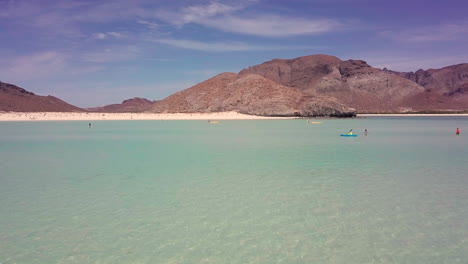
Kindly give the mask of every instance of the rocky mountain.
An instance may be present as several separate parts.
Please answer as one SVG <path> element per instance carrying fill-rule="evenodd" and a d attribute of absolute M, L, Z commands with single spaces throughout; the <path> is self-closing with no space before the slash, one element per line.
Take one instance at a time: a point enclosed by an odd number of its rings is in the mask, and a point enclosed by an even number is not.
<path fill-rule="evenodd" d="M 143 98 L 136 97 L 131 99 L 125 100 L 120 104 L 115 104 L 107 105 L 102 107 L 88 108 L 87 110 L 94 112 L 120 113 L 128 112 L 132 112 L 136 113 L 140 112 L 144 112 L 148 110 L 153 106 L 154 102 L 150 100 Z"/>
<path fill-rule="evenodd" d="M 161 112 L 176 113 L 235 111 L 246 114 L 273 116 L 353 116 L 357 113 L 380 112 L 443 111 L 468 110 L 468 64 L 453 65 L 439 69 L 419 70 L 415 72 L 399 72 L 375 68 L 360 60 L 344 60 L 328 55 L 313 55 L 290 59 L 276 59 L 246 68 L 238 73 L 223 73 L 187 89 L 174 94 L 160 101 L 152 101 L 142 98 L 127 99 L 121 103 L 88 109 L 97 112 Z M 72 106 L 53 96 L 38 96 L 19 87 L 0 82 L 0 111 L 86 111 L 77 107 Z"/>
<path fill-rule="evenodd" d="M 327 55 L 312 55 L 288 60 L 276 59 L 242 70 L 239 75 L 258 74 L 286 86 L 298 89 L 308 95 L 316 96 L 321 95 L 335 98 L 344 105 L 354 108 L 359 112 L 379 112 L 407 110 L 412 108 L 407 99 L 423 92 L 425 88 L 410 80 L 399 76 L 370 66 L 363 60 L 353 60 L 343 61 L 336 57 Z"/>
<path fill-rule="evenodd" d="M 468 63 L 467 63 L 444 67 L 440 69 L 419 70 L 415 72 L 397 72 L 384 69 L 384 70 L 396 75 L 410 80 L 425 88 L 424 92 L 408 98 L 407 101 L 413 107 L 424 110 L 444 109 L 463 110 L 468 109 Z"/>
<path fill-rule="evenodd" d="M 341 60 L 337 57 L 326 55 L 313 55 L 292 59 L 276 59 L 246 68 L 238 73 L 225 73 L 168 97 L 155 105 L 151 111 L 182 112 L 199 112 L 236 111 L 248 114 L 298 116 L 324 115 L 349 116 L 353 107 L 358 113 L 375 112 L 398 112 L 452 110 L 468 109 L 468 64 L 455 65 L 436 70 L 432 70 L 404 73 L 375 68 L 360 60 Z"/>
<path fill-rule="evenodd" d="M 17 86 L 11 84 L 0 82 L 0 111 L 32 112 L 80 112 L 85 110 L 69 104 L 53 96 L 40 96 L 26 90 Z"/>
<path fill-rule="evenodd" d="M 337 116 L 342 117 L 355 115 L 354 109 L 348 107 L 331 97 L 306 94 L 298 88 L 286 86 L 256 74 L 249 74 L 223 73 L 187 89 L 174 94 L 161 101 L 157 102 L 151 110 L 153 112 L 183 112 L 187 113 L 194 112 L 208 112 L 235 111 L 246 114 L 270 116 Z"/>

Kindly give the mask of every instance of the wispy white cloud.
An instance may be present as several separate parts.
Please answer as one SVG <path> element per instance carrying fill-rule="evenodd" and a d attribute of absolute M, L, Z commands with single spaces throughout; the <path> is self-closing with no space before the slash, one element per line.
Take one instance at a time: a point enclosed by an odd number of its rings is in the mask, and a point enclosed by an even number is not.
<path fill-rule="evenodd" d="M 58 1 L 49 0 L 37 1 L 15 0 L 11 0 L 4 2 L 0 1 L 0 17 L 7 18 L 1 22 L 7 24 L 8 24 L 10 29 L 28 31 L 32 37 L 38 37 L 49 38 L 54 36 L 78 38 L 84 37 L 78 25 L 74 24 L 70 15 L 80 11 L 78 11 L 81 7 L 86 6 L 86 2 Z"/>
<path fill-rule="evenodd" d="M 164 58 L 145 58 L 142 60 L 155 61 L 159 61 L 163 62 L 174 61 L 174 59 Z"/>
<path fill-rule="evenodd" d="M 161 10 L 161 8 L 148 0 L 138 0 L 132 1 L 118 0 L 110 2 L 99 2 L 95 3 L 90 1 L 67 2 L 48 0 L 43 2 L 19 0 L 0 2 L 0 17 L 9 18 L 13 21 L 31 29 L 31 33 L 44 36 L 58 40 L 65 36 L 69 39 L 73 39 L 77 43 L 84 40 L 91 35 L 93 39 L 102 40 L 121 40 L 129 35 L 111 28 L 106 31 L 92 33 L 88 32 L 90 24 L 96 23 L 125 22 L 135 22 L 141 25 L 140 36 L 155 34 L 156 29 L 162 28 L 154 19 L 163 20 L 174 26 L 181 26 L 191 23 L 226 32 L 230 32 L 260 36 L 275 37 L 315 34 L 336 30 L 342 26 L 338 21 L 331 19 L 314 19 L 262 14 L 251 16 L 243 14 L 239 16 L 238 11 L 244 11 L 258 1 L 254 0 L 233 1 L 228 4 L 216 1 L 203 5 L 193 5 L 182 7 L 175 11 Z M 243 49 L 238 47 L 233 49 Z"/>
<path fill-rule="evenodd" d="M 88 6 L 70 16 L 70 19 L 74 21 L 90 23 L 89 22 L 97 23 L 109 22 L 117 20 L 128 20 L 134 18 L 141 18 L 152 17 L 152 10 L 144 7 L 145 1 L 137 0 L 132 1 L 122 0 L 113 0 L 115 1 L 90 2 Z"/>
<path fill-rule="evenodd" d="M 188 23 L 196 23 L 201 20 L 215 16 L 220 15 L 231 13 L 238 10 L 245 8 L 245 5 L 228 5 L 221 3 L 213 2 L 207 5 L 194 5 L 181 8 L 178 12 L 170 11 L 158 11 L 157 14 L 160 18 L 172 24 L 176 25 L 181 26 Z"/>
<path fill-rule="evenodd" d="M 83 39 L 90 35 L 86 31 L 90 28 L 89 24 L 95 23 L 126 22 L 153 16 L 151 9 L 144 9 L 144 3 L 148 1 L 138 0 L 133 1 L 117 0 L 111 2 L 105 1 L 67 1 L 45 0 L 38 1 L 16 0 L 10 0 L 3 2 L 0 0 L 0 18 L 7 18 L 1 22 L 9 23 L 12 27 L 30 30 L 32 34 L 42 37 L 61 39 L 65 36 L 70 39 Z M 111 37 L 118 38 L 122 38 L 121 32 L 109 31 L 95 36 L 99 39 L 103 39 Z"/>
<path fill-rule="evenodd" d="M 216 2 L 213 2 L 207 5 L 196 5 L 183 8 L 176 12 L 172 11 L 161 11 L 156 14 L 159 18 L 173 25 L 180 26 L 187 24 L 192 23 L 220 30 L 226 32 L 230 32 L 269 37 L 279 37 L 317 34 L 337 30 L 343 27 L 342 23 L 333 19 L 315 19 L 285 16 L 269 14 L 242 15 L 236 15 L 236 11 L 243 10 L 249 6 L 252 2 L 246 2 L 236 5 L 229 5 Z"/>
<path fill-rule="evenodd" d="M 39 7 L 36 2 L 35 4 L 27 1 L 7 0 L 5 1 L 0 1 L 0 17 L 4 18 L 8 18 L 21 17 L 21 18 L 29 16 L 29 17 L 39 15 L 40 13 Z"/>
<path fill-rule="evenodd" d="M 392 39 L 401 42 L 419 43 L 432 42 L 437 42 L 450 41 L 462 39 L 468 39 L 468 21 L 464 21 L 460 22 L 456 22 L 440 24 L 439 25 L 422 27 L 406 29 L 400 31 L 392 30 L 383 31 L 379 33 L 380 36 Z"/>
<path fill-rule="evenodd" d="M 95 33 L 91 36 L 96 39 L 102 40 L 111 38 L 112 39 L 120 39 L 125 38 L 125 34 L 121 32 L 101 32 L 99 33 Z"/>
<path fill-rule="evenodd" d="M 209 52 L 218 52 L 241 51 L 250 51 L 283 50 L 289 50 L 310 49 L 316 47 L 308 46 L 287 46 L 289 45 L 276 46 L 254 45 L 241 42 L 205 42 L 183 39 L 157 39 L 153 41 L 180 48 L 202 51 Z"/>
<path fill-rule="evenodd" d="M 94 35 L 93 33 L 93 38 L 103 40 L 107 38 L 107 37 L 106 33 L 95 33 Z"/>
<path fill-rule="evenodd" d="M 125 37 L 124 33 L 118 32 L 107 32 L 107 35 L 111 37 L 117 38 L 121 38 Z"/>
<path fill-rule="evenodd" d="M 0 67 L 0 77 L 5 79 L 20 80 L 32 80 L 47 77 L 62 72 L 66 66 L 66 56 L 60 52 L 49 51 L 13 58 L 6 63 L 2 63 Z"/>
<path fill-rule="evenodd" d="M 342 25 L 339 22 L 331 19 L 309 19 L 289 17 L 273 15 L 262 15 L 248 18 L 244 17 L 226 16 L 222 17 L 205 19 L 198 21 L 199 24 L 222 30 L 223 31 L 270 37 L 278 37 L 315 34 L 336 30 Z"/>
<path fill-rule="evenodd" d="M 91 23 L 128 22 L 132 21 L 142 25 L 147 29 L 154 30 L 161 26 L 153 20 L 157 18 L 175 26 L 181 26 L 192 23 L 223 31 L 260 36 L 275 37 L 317 34 L 336 30 L 342 28 L 343 24 L 336 20 L 323 18 L 317 19 L 294 17 L 257 12 L 248 14 L 246 10 L 258 1 L 254 0 L 233 1 L 228 3 L 223 3 L 219 1 L 214 1 L 204 5 L 190 5 L 174 10 L 165 10 L 148 0 L 137 0 L 133 1 L 117 0 L 110 2 L 74 1 L 68 2 L 49 0 L 40 1 L 8 0 L 0 3 L 0 17 L 9 18 L 25 27 L 40 28 L 42 34 L 80 38 L 86 37 L 86 25 Z M 106 39 L 110 37 L 119 37 L 108 33 L 120 33 L 112 31 L 96 33 L 96 39 Z"/>
<path fill-rule="evenodd" d="M 82 75 L 99 72 L 106 70 L 106 67 L 101 65 L 89 65 L 85 67 L 80 67 L 72 68 L 68 70 L 68 73 L 73 76 Z"/>
<path fill-rule="evenodd" d="M 72 63 L 74 59 L 71 55 L 56 51 L 45 51 L 32 54 L 14 57 L 15 56 L 10 56 L 5 63 L 0 64 L 0 79 L 16 81 L 20 82 L 44 79 L 57 77 L 85 75 L 102 71 L 106 69 L 106 67 L 101 65 L 81 64 Z"/>
<path fill-rule="evenodd" d="M 151 21 L 140 19 L 139 20 L 138 18 L 137 23 L 144 25 L 148 28 L 151 29 L 155 29 L 159 27 L 159 24 Z"/>
<path fill-rule="evenodd" d="M 34 1 L 26 0 L 4 0 L 0 2 L 0 17 L 19 18 L 30 20 L 35 20 L 38 18 L 45 20 L 49 17 L 58 17 L 69 22 L 84 22 L 89 23 L 100 22 L 98 23 L 120 20 L 124 20 L 137 17 L 141 18 L 148 17 L 153 17 L 153 10 L 146 8 L 145 5 L 153 2 L 148 0 L 135 0 L 131 1 L 125 0 L 101 1 L 71 1 L 49 0 Z"/>
<path fill-rule="evenodd" d="M 105 63 L 122 61 L 126 61 L 130 60 L 135 59 L 139 56 L 140 52 L 139 48 L 135 46 L 129 45 L 131 46 L 119 46 L 111 47 L 101 50 L 91 52 L 87 52 L 81 55 L 81 59 L 86 62 L 99 63 Z"/>

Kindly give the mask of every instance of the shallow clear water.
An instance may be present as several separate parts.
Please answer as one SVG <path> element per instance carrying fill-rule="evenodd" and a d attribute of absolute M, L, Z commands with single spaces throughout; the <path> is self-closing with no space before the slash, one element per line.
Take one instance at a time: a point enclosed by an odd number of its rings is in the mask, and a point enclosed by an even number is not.
<path fill-rule="evenodd" d="M 86 122 L 0 122 L 0 263 L 430 263 L 468 263 L 468 117 L 386 118 L 323 119 L 321 124 L 310 124 L 303 120 L 247 121 L 222 121 L 218 124 L 208 124 L 202 121 L 109 121 L 93 122 L 93 128 L 89 129 Z M 339 137 L 351 128 L 361 136 L 355 138 Z M 462 136 L 455 136 L 455 127 L 461 127 Z M 368 137 L 360 134 L 366 128 L 370 131 Z"/>

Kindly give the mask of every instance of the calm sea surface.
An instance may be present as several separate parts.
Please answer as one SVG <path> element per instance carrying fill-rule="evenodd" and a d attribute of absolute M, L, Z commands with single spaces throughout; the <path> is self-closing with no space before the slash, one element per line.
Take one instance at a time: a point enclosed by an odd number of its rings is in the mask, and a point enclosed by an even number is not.
<path fill-rule="evenodd" d="M 216 125 L 204 121 L 96 121 L 90 130 L 87 122 L 0 122 L 0 263 L 275 263 L 468 263 L 468 117 L 380 118 L 369 118 L 312 120 L 324 123 L 310 124 L 303 120 L 222 121 Z M 339 137 L 352 128 L 360 135 L 356 138 Z M 462 136 L 455 136 L 456 127 L 461 127 Z M 369 136 L 361 135 L 367 127 Z"/>

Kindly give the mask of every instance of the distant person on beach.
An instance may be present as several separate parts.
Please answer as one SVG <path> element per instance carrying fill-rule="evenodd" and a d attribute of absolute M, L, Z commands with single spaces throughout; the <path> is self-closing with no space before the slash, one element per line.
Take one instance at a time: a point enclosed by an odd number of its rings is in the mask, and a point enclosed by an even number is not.
<path fill-rule="evenodd" d="M 348 133 L 348 135 L 353 135 L 353 129 L 350 129 Z"/>
<path fill-rule="evenodd" d="M 456 130 L 456 135 L 460 135 L 460 129 L 458 127 Z"/>

